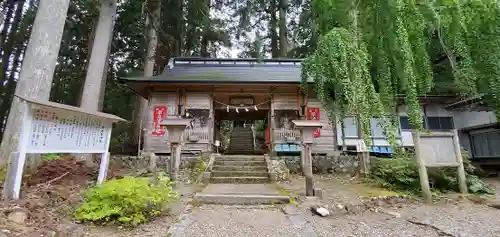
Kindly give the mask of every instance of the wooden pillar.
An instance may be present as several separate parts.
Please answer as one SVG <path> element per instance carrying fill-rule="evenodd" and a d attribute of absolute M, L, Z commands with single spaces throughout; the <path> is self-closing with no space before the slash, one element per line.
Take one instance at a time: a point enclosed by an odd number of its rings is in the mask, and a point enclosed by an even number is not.
<path fill-rule="evenodd" d="M 275 137 L 275 115 L 274 95 L 272 94 L 271 93 L 270 108 L 270 130 L 269 128 L 270 136 L 270 149 L 273 154 L 274 154 L 275 150 L 274 144 L 275 140 L 276 142 Z"/>
<path fill-rule="evenodd" d="M 427 203 L 431 203 L 432 201 L 432 196 L 429 183 L 427 170 L 422 157 L 420 146 L 420 136 L 418 131 L 414 130 L 412 130 L 412 135 L 413 139 L 416 158 L 416 162 L 419 170 L 419 175 L 421 187 L 423 195 L 424 198 Z"/>
<path fill-rule="evenodd" d="M 181 89 L 182 95 L 182 100 L 181 115 L 184 116 L 186 111 L 186 109 L 185 109 L 187 97 L 185 96 L 187 96 L 186 93 L 186 89 L 184 88 Z"/>
<path fill-rule="evenodd" d="M 453 133 L 453 138 L 456 156 L 457 161 L 458 165 L 458 171 L 457 169 L 458 174 L 457 177 L 459 185 L 460 192 L 463 194 L 467 194 L 468 190 L 466 180 L 466 175 L 463 160 L 463 156 L 462 158 L 460 143 L 459 145 L 458 133 L 456 129 L 454 129 Z"/>
<path fill-rule="evenodd" d="M 214 103 L 214 95 L 212 92 L 210 95 L 209 121 L 209 129 L 208 133 L 209 139 L 209 150 L 211 151 L 214 144 L 215 125 Z"/>

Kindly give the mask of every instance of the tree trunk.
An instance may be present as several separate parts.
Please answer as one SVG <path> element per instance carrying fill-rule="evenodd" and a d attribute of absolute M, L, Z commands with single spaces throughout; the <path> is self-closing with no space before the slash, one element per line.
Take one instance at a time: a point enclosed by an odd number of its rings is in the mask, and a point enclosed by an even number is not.
<path fill-rule="evenodd" d="M 288 5 L 287 0 L 280 0 L 279 13 L 279 57 L 286 57 L 287 55 L 288 50 L 287 33 L 286 14 Z"/>
<path fill-rule="evenodd" d="M 269 10 L 270 18 L 269 27 L 271 42 L 271 48 L 272 58 L 275 58 L 279 57 L 278 39 L 277 28 L 278 21 L 276 13 L 277 8 L 277 4 L 276 1 L 278 0 L 271 0 L 271 5 Z"/>
<path fill-rule="evenodd" d="M 15 93 L 18 95 L 39 100 L 45 101 L 49 100 L 53 77 L 56 64 L 68 8 L 70 0 L 46 0 L 40 1 L 34 23 L 32 28 L 31 35 L 24 57 L 21 72 L 16 87 Z M 2 142 L 0 146 L 0 161 L 2 166 L 7 163 L 12 152 L 18 152 L 19 139 L 22 126 L 21 119 L 25 116 L 20 99 L 14 96 L 8 118 L 5 131 Z"/>
<path fill-rule="evenodd" d="M 103 0 L 101 4 L 100 12 L 93 44 L 89 62 L 84 86 L 80 103 L 80 107 L 92 111 L 98 111 L 104 95 L 103 91 L 104 91 L 107 69 L 110 47 L 112 39 L 117 7 L 117 0 Z M 93 162 L 91 154 L 79 155 L 74 154 L 80 158 L 79 159 L 84 160 L 90 164 L 94 163 Z"/>
<path fill-rule="evenodd" d="M 107 64 L 110 46 L 113 34 L 113 29 L 116 16 L 117 2 L 116 0 L 104 0 L 102 3 L 94 42 L 88 68 L 81 100 L 80 107 L 93 111 L 99 111 L 99 101 L 101 98 L 102 87 L 106 84 L 102 83 L 103 77 L 106 73 L 107 69 Z"/>
<path fill-rule="evenodd" d="M 14 0 L 11 0 L 5 3 L 1 18 L 2 19 L 2 23 L 0 25 L 3 25 L 2 31 L 0 34 L 0 49 L 3 49 L 3 46 L 7 37 L 9 26 L 9 20 L 13 18 L 15 4 L 16 4 Z"/>
<path fill-rule="evenodd" d="M 209 40 L 208 38 L 210 30 L 210 10 L 211 0 L 205 0 L 205 5 L 206 3 L 204 10 L 204 25 L 203 36 L 201 41 L 200 52 L 200 56 L 203 57 L 210 57 L 210 54 L 208 49 L 209 45 Z"/>
<path fill-rule="evenodd" d="M 153 76 L 155 65 L 155 59 L 156 51 L 158 43 L 158 33 L 157 31 L 160 23 L 161 6 L 159 0 L 155 5 L 151 15 L 148 15 L 146 19 L 146 26 L 148 30 L 148 46 L 146 55 L 145 60 L 144 73 L 144 77 L 149 77 Z M 137 96 L 136 102 L 135 123 L 134 134 L 134 138 L 135 144 L 139 145 L 140 138 L 142 135 L 141 128 L 149 128 L 149 124 L 147 122 L 149 114 L 148 111 L 148 101 L 140 96 Z"/>
<path fill-rule="evenodd" d="M 88 41 L 87 56 L 87 62 L 85 67 L 85 71 L 89 71 L 90 64 L 92 53 L 93 48 L 96 36 L 98 25 L 98 18 L 97 22 L 95 19 L 92 23 L 92 29 L 89 35 Z M 77 106 L 81 107 L 82 103 L 83 93 L 85 86 L 85 81 L 78 87 L 79 89 L 79 95 L 77 103 Z"/>
<path fill-rule="evenodd" d="M 22 8 L 24 1 L 19 1 L 16 9 L 16 4 L 15 1 L 10 1 L 4 6 L 6 7 L 4 10 L 6 13 L 2 31 L 0 34 L 0 49 L 2 52 L 2 60 L 0 63 L 0 96 L 2 96 L 4 89 L 4 83 L 8 78 L 7 71 L 9 64 L 9 60 L 14 46 L 12 36 L 15 35 L 17 27 L 21 18 Z M 1 118 L 2 124 L 0 127 L 0 131 L 3 124 L 4 118 Z M 11 29 L 10 21 L 14 16 Z M 7 40 L 8 38 L 11 44 L 6 44 Z M 17 12 L 14 12 L 15 7 Z"/>
<path fill-rule="evenodd" d="M 24 4 L 24 0 L 21 0 L 17 2 L 16 10 L 14 14 L 11 13 L 11 17 L 13 16 L 14 18 L 11 26 L 7 38 L 3 38 L 4 42 L 2 50 L 3 50 L 2 61 L 0 64 L 0 96 L 3 96 L 2 102 L 2 106 L 0 108 L 0 137 L 2 137 L 4 129 L 4 122 L 8 113 L 9 104 L 11 100 L 10 96 L 13 94 L 14 88 L 10 88 L 13 86 L 9 79 L 13 80 L 13 76 L 16 69 L 16 60 L 12 63 L 13 66 L 9 74 L 7 73 L 10 63 L 10 59 L 15 49 L 13 48 L 17 47 L 17 52 L 20 52 L 22 45 L 22 40 L 18 40 L 18 30 L 22 17 L 22 12 Z M 7 83 L 7 88 L 3 88 L 5 83 Z M 10 27 L 6 24 L 4 29 Z M 14 61 L 19 57 L 14 56 Z M 15 5 L 11 5 L 12 10 Z"/>
<path fill-rule="evenodd" d="M 359 47 L 360 36 L 358 27 L 358 12 L 357 5 L 355 0 L 351 0 L 350 18 L 352 25 L 352 34 L 354 35 L 355 41 L 354 43 L 356 47 Z M 360 172 L 364 175 L 368 175 L 370 171 L 370 159 L 369 152 L 364 150 L 365 151 L 358 151 L 359 167 Z M 363 126 L 362 125 L 359 116 L 357 118 L 357 135 L 359 140 L 364 142 L 365 139 Z M 357 75 L 354 72 L 350 75 L 355 76 Z M 366 145 L 363 149 L 367 149 Z"/>
<path fill-rule="evenodd" d="M 13 68 L 10 75 L 7 83 L 5 92 L 4 97 L 0 105 L 0 121 L 4 121 L 7 117 L 9 113 L 9 108 L 12 102 L 12 98 L 16 87 L 15 74 L 16 69 L 21 66 L 22 61 L 21 59 L 22 51 L 23 53 L 25 47 L 20 46 L 17 50 L 14 56 Z M 0 126 L 0 137 L 2 137 L 3 136 L 4 128 Z"/>

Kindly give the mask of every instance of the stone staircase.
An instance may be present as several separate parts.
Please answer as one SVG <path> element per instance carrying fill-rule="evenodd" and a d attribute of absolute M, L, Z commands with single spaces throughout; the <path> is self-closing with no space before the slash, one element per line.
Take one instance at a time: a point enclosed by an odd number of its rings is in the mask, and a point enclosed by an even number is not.
<path fill-rule="evenodd" d="M 269 175 L 266 162 L 264 156 L 226 156 L 228 155 L 215 158 L 214 164 L 212 165 L 212 169 L 210 179 L 210 183 L 267 183 L 271 181 Z"/>
<path fill-rule="evenodd" d="M 253 132 L 250 126 L 246 127 L 234 127 L 230 137 L 230 142 L 228 151 L 225 153 L 230 154 L 254 154 Z"/>
<path fill-rule="evenodd" d="M 275 184 L 271 183 L 266 161 L 264 156 L 248 155 L 225 155 L 221 156 L 217 156 L 208 170 L 210 170 L 210 177 L 209 182 L 202 192 L 198 193 L 194 196 L 194 200 L 199 202 L 208 204 L 239 205 L 281 204 L 286 204 L 290 202 L 290 197 L 282 195 L 277 189 Z"/>

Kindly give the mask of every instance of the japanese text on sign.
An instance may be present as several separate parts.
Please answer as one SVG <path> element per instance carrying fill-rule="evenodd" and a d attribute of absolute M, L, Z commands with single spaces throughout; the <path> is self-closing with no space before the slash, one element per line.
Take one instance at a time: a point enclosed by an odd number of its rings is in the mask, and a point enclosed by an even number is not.
<path fill-rule="evenodd" d="M 167 118 L 167 110 L 166 106 L 154 106 L 153 113 L 153 128 L 152 135 L 157 136 L 161 136 L 165 135 L 165 128 L 160 125 L 161 121 Z"/>
<path fill-rule="evenodd" d="M 28 138 L 28 152 L 44 153 L 57 151 L 60 152 L 66 151 L 71 152 L 75 152 L 76 150 L 94 152 L 107 150 L 108 138 L 109 133 L 112 126 L 111 121 L 105 120 L 98 117 L 69 111 L 65 111 L 49 108 L 36 108 L 31 110 L 31 116 L 32 122 Z"/>
<path fill-rule="evenodd" d="M 320 109 L 318 108 L 308 108 L 307 119 L 310 120 L 315 120 L 319 121 L 320 119 Z M 313 133 L 313 138 L 319 138 L 320 136 L 320 128 L 317 128 Z"/>

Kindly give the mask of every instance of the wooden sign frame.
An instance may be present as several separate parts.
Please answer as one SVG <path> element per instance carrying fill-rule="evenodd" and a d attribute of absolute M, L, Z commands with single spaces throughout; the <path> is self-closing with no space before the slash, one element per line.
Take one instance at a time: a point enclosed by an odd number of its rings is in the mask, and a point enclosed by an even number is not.
<path fill-rule="evenodd" d="M 424 198 L 428 203 L 432 202 L 432 198 L 427 171 L 428 167 L 457 167 L 457 176 L 459 187 L 461 193 L 466 194 L 467 192 L 466 176 L 461 151 L 457 130 L 456 129 L 451 132 L 420 133 L 420 132 L 413 130 L 412 133 L 415 151 L 416 159 L 418 167 L 421 186 Z M 454 150 L 453 154 L 449 154 L 456 156 L 453 162 L 447 162 L 443 163 L 435 161 L 429 161 L 428 159 L 424 158 L 423 149 L 429 149 L 429 147 L 422 146 L 421 139 L 429 138 L 433 138 L 438 137 L 451 140 L 452 148 Z M 439 152 L 436 153 L 439 155 Z"/>
<path fill-rule="evenodd" d="M 18 146 L 11 155 L 7 176 L 4 185 L 3 196 L 7 199 L 19 199 L 26 154 L 63 153 L 101 153 L 101 159 L 97 184 L 101 184 L 106 179 L 109 162 L 109 147 L 113 122 L 127 121 L 114 115 L 93 111 L 88 111 L 81 108 L 47 101 L 39 101 L 27 98 L 16 96 L 20 100 L 23 111 L 22 126 Z"/>

